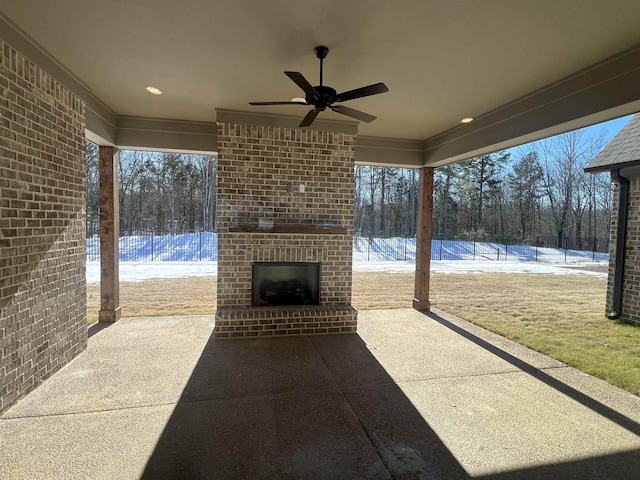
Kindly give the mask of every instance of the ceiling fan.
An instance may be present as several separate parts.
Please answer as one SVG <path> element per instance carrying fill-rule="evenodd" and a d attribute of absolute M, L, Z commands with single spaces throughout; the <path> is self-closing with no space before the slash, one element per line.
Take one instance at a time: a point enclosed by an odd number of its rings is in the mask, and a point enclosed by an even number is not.
<path fill-rule="evenodd" d="M 304 91 L 305 99 L 294 99 L 290 101 L 250 102 L 250 105 L 313 105 L 313 109 L 309 111 L 298 127 L 307 127 L 311 125 L 319 113 L 327 108 L 335 112 L 369 123 L 377 118 L 364 112 L 340 105 L 333 104 L 368 96 L 388 92 L 388 87 L 383 83 L 377 83 L 338 94 L 334 88 L 323 85 L 323 61 L 330 50 L 325 46 L 317 46 L 314 50 L 320 62 L 320 85 L 313 87 L 300 72 L 284 71 L 286 75 Z"/>

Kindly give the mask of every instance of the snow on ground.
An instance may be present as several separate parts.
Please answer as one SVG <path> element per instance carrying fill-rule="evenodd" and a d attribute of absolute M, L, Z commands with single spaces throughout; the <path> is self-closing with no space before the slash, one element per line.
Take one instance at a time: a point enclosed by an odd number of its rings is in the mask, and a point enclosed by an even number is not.
<path fill-rule="evenodd" d="M 561 275 L 580 274 L 605 276 L 608 254 L 586 251 L 557 249 L 517 245 L 508 245 L 480 242 L 433 240 L 431 270 L 440 273 L 462 274 L 486 272 L 541 273 Z M 217 234 L 206 232 L 188 234 L 157 236 L 129 236 L 120 238 L 120 281 L 140 281 L 151 278 L 176 278 L 217 275 Z M 415 272 L 416 239 L 392 238 L 370 240 L 360 237 L 354 237 L 353 270 L 359 272 Z M 100 246 L 98 238 L 88 238 L 87 246 L 87 282 L 94 283 L 100 280 L 99 256 Z"/>
<path fill-rule="evenodd" d="M 532 274 L 549 274 L 560 275 L 583 274 L 607 277 L 607 273 L 603 272 L 573 268 L 569 268 L 565 265 L 556 263 L 505 261 L 431 261 L 431 270 L 432 272 L 459 274 L 491 272 Z M 578 264 L 574 263 L 571 266 L 592 267 L 606 267 L 608 264 L 604 262 L 586 262 Z"/>
<path fill-rule="evenodd" d="M 606 277 L 606 272 L 568 268 L 567 265 L 556 263 L 505 261 L 473 260 L 431 260 L 431 272 L 454 274 L 463 274 L 488 272 L 545 274 L 564 275 L 582 274 Z M 131 281 L 135 282 L 153 278 L 180 278 L 202 276 L 211 276 L 217 274 L 217 262 L 213 261 L 191 262 L 173 262 L 162 261 L 158 262 L 120 262 L 120 281 L 125 282 Z M 363 261 L 353 263 L 353 270 L 357 272 L 415 272 L 415 263 L 411 261 Z M 100 267 L 99 262 L 87 262 L 87 283 L 95 283 L 100 281 Z M 607 262 L 580 262 L 580 267 L 607 267 Z M 579 264 L 571 263 L 574 267 Z"/>
<path fill-rule="evenodd" d="M 608 254 L 588 251 L 517 245 L 506 245 L 493 243 L 445 240 L 432 240 L 432 259 L 441 261 L 462 260 L 526 261 L 539 262 L 578 263 L 596 261 L 608 261 Z M 124 236 L 120 238 L 119 252 L 121 262 L 154 262 L 158 261 L 179 262 L 204 261 L 213 262 L 217 261 L 217 234 L 208 232 L 158 236 Z M 375 238 L 371 240 L 361 237 L 354 237 L 353 252 L 353 263 L 389 261 L 415 261 L 416 249 L 416 238 Z M 87 259 L 93 261 L 99 261 L 100 243 L 98 237 L 87 238 Z M 587 250 L 590 245 L 583 245 Z"/>
<path fill-rule="evenodd" d="M 157 262 L 120 262 L 119 267 L 120 277 L 120 281 L 125 282 L 129 281 L 136 282 L 152 278 L 181 278 L 203 276 L 213 276 L 217 275 L 217 262 L 208 261 L 196 262 L 177 262 L 159 261 Z M 87 283 L 96 283 L 100 281 L 100 266 L 99 262 L 87 262 L 87 266 L 86 273 Z"/>

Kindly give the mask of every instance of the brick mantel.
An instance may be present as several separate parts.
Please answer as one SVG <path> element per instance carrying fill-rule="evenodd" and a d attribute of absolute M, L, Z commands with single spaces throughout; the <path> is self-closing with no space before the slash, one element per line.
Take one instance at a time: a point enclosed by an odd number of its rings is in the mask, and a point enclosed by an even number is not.
<path fill-rule="evenodd" d="M 355 135 L 290 128 L 218 123 L 218 201 L 220 213 L 218 217 L 218 284 L 215 334 L 216 338 L 355 332 L 357 312 L 351 305 Z M 253 263 L 259 261 L 319 262 L 321 266 L 320 306 L 251 307 L 251 273 Z M 260 224 L 260 219 L 266 220 L 267 226 Z"/>

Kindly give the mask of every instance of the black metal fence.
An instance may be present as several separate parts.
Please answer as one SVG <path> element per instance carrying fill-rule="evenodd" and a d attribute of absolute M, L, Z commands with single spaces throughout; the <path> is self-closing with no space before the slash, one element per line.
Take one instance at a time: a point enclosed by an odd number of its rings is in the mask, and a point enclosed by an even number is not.
<path fill-rule="evenodd" d="M 521 245 L 482 241 L 439 239 L 432 239 L 431 260 L 510 260 L 540 262 L 569 263 L 591 261 L 608 261 L 609 240 L 602 241 L 595 237 L 587 239 L 573 239 L 566 236 L 563 241 L 563 248 L 555 248 L 549 245 L 557 245 L 557 238 L 537 237 L 532 245 Z M 363 237 L 354 237 L 354 251 L 353 256 L 354 262 L 379 261 L 415 261 L 416 255 L 416 238 L 403 238 L 399 237 L 370 239 Z M 580 249 L 574 246 L 578 245 L 591 247 Z"/>
<path fill-rule="evenodd" d="M 168 261 L 217 261 L 217 233 L 201 231 L 201 232 L 177 234 L 173 235 L 156 235 L 152 233 L 120 237 L 119 242 L 119 257 L 121 262 Z M 87 239 L 87 261 L 100 261 L 100 239 L 96 236 Z"/>
<path fill-rule="evenodd" d="M 510 260 L 540 262 L 569 263 L 591 261 L 608 261 L 609 241 L 596 238 L 573 239 L 566 237 L 563 241 L 563 248 L 555 248 L 558 242 L 556 238 L 538 237 L 529 245 L 520 245 L 481 241 L 438 239 L 432 239 L 431 260 Z M 151 233 L 121 237 L 119 243 L 121 262 L 170 261 L 216 261 L 218 244 L 216 232 L 199 232 L 170 235 L 158 235 Z M 369 239 L 365 237 L 353 237 L 353 262 L 393 261 L 416 261 L 416 239 L 398 237 Z M 100 261 L 100 240 L 96 235 L 87 239 L 87 261 Z"/>

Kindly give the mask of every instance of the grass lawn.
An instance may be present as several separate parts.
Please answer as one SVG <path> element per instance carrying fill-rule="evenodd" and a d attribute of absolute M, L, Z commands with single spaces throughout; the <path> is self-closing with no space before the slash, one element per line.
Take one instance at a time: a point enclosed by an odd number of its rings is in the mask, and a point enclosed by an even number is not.
<path fill-rule="evenodd" d="M 451 275 L 444 281 L 440 278 L 432 283 L 432 302 L 434 306 L 513 340 L 521 344 L 562 361 L 583 371 L 640 395 L 640 328 L 630 326 L 607 320 L 604 315 L 606 287 L 606 278 L 583 275 L 569 275 L 565 276 L 549 275 L 483 273 L 474 275 Z"/>
<path fill-rule="evenodd" d="M 502 335 L 639 395 L 640 391 L 640 328 L 624 325 L 606 320 L 604 314 L 606 278 L 579 274 L 563 275 L 500 273 L 448 274 L 434 273 L 431 278 L 431 299 L 433 306 Z M 180 279 L 154 279 L 141 282 L 125 282 L 121 284 L 120 295 L 125 317 L 191 314 L 211 314 L 215 313 L 216 277 L 192 277 Z M 411 306 L 413 294 L 413 273 L 365 272 L 354 272 L 353 304 L 357 309 L 406 308 Z M 87 284 L 88 322 L 96 322 L 99 305 L 99 284 Z"/>

